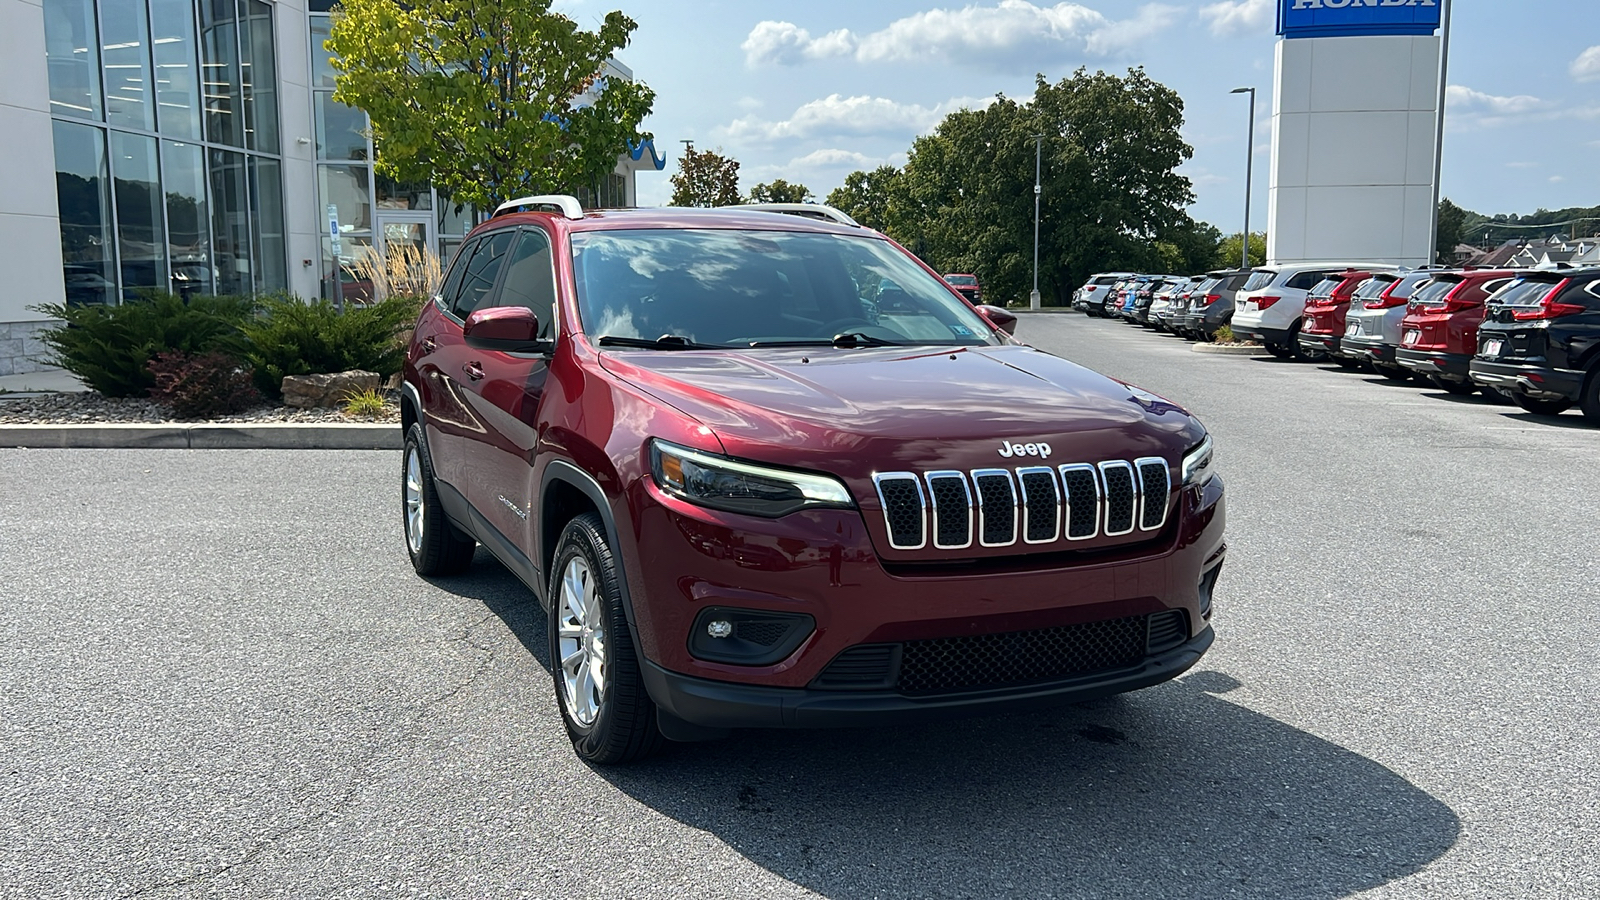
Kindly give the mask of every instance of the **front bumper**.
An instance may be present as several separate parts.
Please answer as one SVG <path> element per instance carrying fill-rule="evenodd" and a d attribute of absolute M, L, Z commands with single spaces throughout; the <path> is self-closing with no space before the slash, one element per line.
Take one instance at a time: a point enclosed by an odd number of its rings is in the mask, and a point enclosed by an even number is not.
<path fill-rule="evenodd" d="M 1480 385 L 1510 390 L 1540 398 L 1551 399 L 1562 397 L 1577 402 L 1580 398 L 1586 373 L 1544 366 L 1495 362 L 1478 359 L 1470 359 L 1468 373 L 1470 380 Z"/>
<path fill-rule="evenodd" d="M 655 703 L 675 718 L 703 728 L 821 728 L 905 724 L 966 715 L 1003 713 L 1086 701 L 1109 695 L 1141 689 L 1168 681 L 1191 668 L 1213 644 L 1215 633 L 1210 626 L 1177 648 L 1149 657 L 1136 666 L 1049 682 L 919 698 L 888 691 L 865 692 L 808 688 L 786 689 L 708 680 L 686 676 L 647 662 L 641 671 L 648 691 Z"/>
<path fill-rule="evenodd" d="M 1397 346 L 1385 342 L 1380 338 L 1356 335 L 1344 337 L 1341 343 L 1341 352 L 1350 357 L 1366 359 L 1378 363 L 1395 364 Z"/>
<path fill-rule="evenodd" d="M 1396 364 L 1415 372 L 1444 379 L 1448 381 L 1466 383 L 1470 381 L 1469 372 L 1472 357 L 1465 354 L 1458 354 L 1441 351 L 1425 351 L 1398 347 L 1396 351 Z"/>

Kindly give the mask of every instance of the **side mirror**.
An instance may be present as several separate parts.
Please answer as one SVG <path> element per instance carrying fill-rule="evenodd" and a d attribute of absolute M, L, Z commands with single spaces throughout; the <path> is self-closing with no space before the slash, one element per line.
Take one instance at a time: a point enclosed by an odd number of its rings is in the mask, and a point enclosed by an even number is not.
<path fill-rule="evenodd" d="M 525 307 L 508 306 L 479 309 L 470 314 L 464 324 L 463 334 L 465 343 L 473 348 L 506 352 L 541 352 L 549 349 L 550 342 L 539 340 L 539 323 L 533 311 Z"/>
<path fill-rule="evenodd" d="M 992 325 L 1010 335 L 1014 335 L 1017 321 L 1017 317 L 1002 308 L 990 305 L 979 305 L 977 309 Z"/>

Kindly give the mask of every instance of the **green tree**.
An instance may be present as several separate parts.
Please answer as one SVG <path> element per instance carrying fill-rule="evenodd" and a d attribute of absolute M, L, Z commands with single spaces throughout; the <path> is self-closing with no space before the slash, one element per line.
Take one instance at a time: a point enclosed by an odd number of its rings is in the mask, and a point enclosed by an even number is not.
<path fill-rule="evenodd" d="M 738 187 L 739 162 L 716 151 L 696 151 L 690 146 L 679 160 L 679 171 L 670 177 L 674 190 L 670 205 L 682 207 L 716 207 L 737 205 L 742 202 Z"/>
<path fill-rule="evenodd" d="M 870 171 L 858 171 L 850 173 L 842 186 L 829 193 L 825 202 L 847 214 L 864 226 L 880 231 L 888 231 L 892 214 L 891 207 L 899 187 L 900 169 L 886 165 Z"/>
<path fill-rule="evenodd" d="M 780 178 L 768 183 L 757 184 L 749 193 L 749 203 L 804 203 L 814 201 L 815 195 L 804 184 L 790 183 Z"/>
<path fill-rule="evenodd" d="M 572 19 L 551 11 L 551 0 L 485 3 L 480 0 L 342 0 L 325 45 L 339 74 L 333 99 L 369 113 L 379 171 L 400 181 L 429 181 L 457 201 L 488 207 L 518 196 L 600 187 L 627 144 L 652 137 L 638 128 L 653 106 L 654 92 L 642 82 L 602 77 L 605 62 L 628 43 L 637 23 L 620 12 L 608 12 L 597 31 L 584 31 Z"/>
<path fill-rule="evenodd" d="M 1463 227 L 1466 219 L 1466 211 L 1447 198 L 1440 201 L 1437 217 L 1436 246 L 1437 252 L 1436 262 L 1450 263 L 1455 261 L 1454 251 L 1456 246 L 1462 242 Z"/>
<path fill-rule="evenodd" d="M 1183 103 L 1176 93 L 1135 68 L 1122 76 L 1082 70 L 1053 84 L 1039 75 L 1033 101 L 1024 104 L 1001 95 L 983 110 L 962 110 L 948 115 L 932 133 L 915 140 L 904 168 L 885 184 L 886 200 L 878 203 L 885 230 L 941 271 L 975 272 L 996 300 L 1022 299 L 1032 286 L 1033 269 L 1035 135 L 1042 135 L 1042 203 L 1040 211 L 1039 286 L 1048 304 L 1060 305 L 1091 272 L 1113 269 L 1152 271 L 1168 263 L 1203 269 L 1215 251 L 1215 230 L 1194 222 L 1183 209 L 1194 200 L 1189 180 L 1175 171 L 1193 152 L 1182 139 Z M 867 201 L 868 173 L 847 182 L 841 199 Z"/>
<path fill-rule="evenodd" d="M 1241 261 L 1240 235 L 1234 234 L 1222 240 L 1215 254 L 1212 266 L 1219 268 L 1237 268 Z M 1250 267 L 1256 267 L 1265 265 L 1267 237 L 1266 232 L 1252 232 L 1250 236 L 1249 251 Z"/>

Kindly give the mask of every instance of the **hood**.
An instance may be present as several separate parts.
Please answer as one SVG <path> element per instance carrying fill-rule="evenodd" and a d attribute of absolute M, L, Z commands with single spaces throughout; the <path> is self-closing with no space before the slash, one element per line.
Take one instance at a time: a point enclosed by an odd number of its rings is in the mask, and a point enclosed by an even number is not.
<path fill-rule="evenodd" d="M 604 368 L 713 430 L 730 456 L 834 473 L 849 480 L 869 478 L 874 471 L 1010 467 L 1161 456 L 1173 464 L 1205 434 L 1199 423 L 1177 405 L 1028 346 L 965 348 L 768 349 L 745 352 L 604 352 Z"/>

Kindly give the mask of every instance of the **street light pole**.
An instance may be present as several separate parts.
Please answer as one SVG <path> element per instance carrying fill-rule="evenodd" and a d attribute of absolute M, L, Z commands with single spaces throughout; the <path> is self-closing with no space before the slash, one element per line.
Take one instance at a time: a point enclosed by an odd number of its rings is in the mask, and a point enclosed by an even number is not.
<path fill-rule="evenodd" d="M 1254 113 L 1256 98 L 1256 87 L 1233 89 L 1232 94 L 1248 93 L 1250 98 L 1249 107 L 1249 118 L 1247 144 L 1247 173 L 1246 177 L 1244 227 L 1241 242 L 1241 268 L 1250 269 L 1249 254 L 1251 192 L 1253 177 L 1254 133 Z"/>
<path fill-rule="evenodd" d="M 1036 176 L 1034 189 L 1035 207 L 1033 262 L 1033 286 L 1030 296 L 1030 309 L 1036 311 L 1041 308 L 1041 298 L 1038 285 L 1039 224 L 1040 220 L 1040 200 L 1042 192 L 1041 181 L 1041 166 L 1043 134 L 1038 134 L 1033 136 L 1036 142 Z"/>

